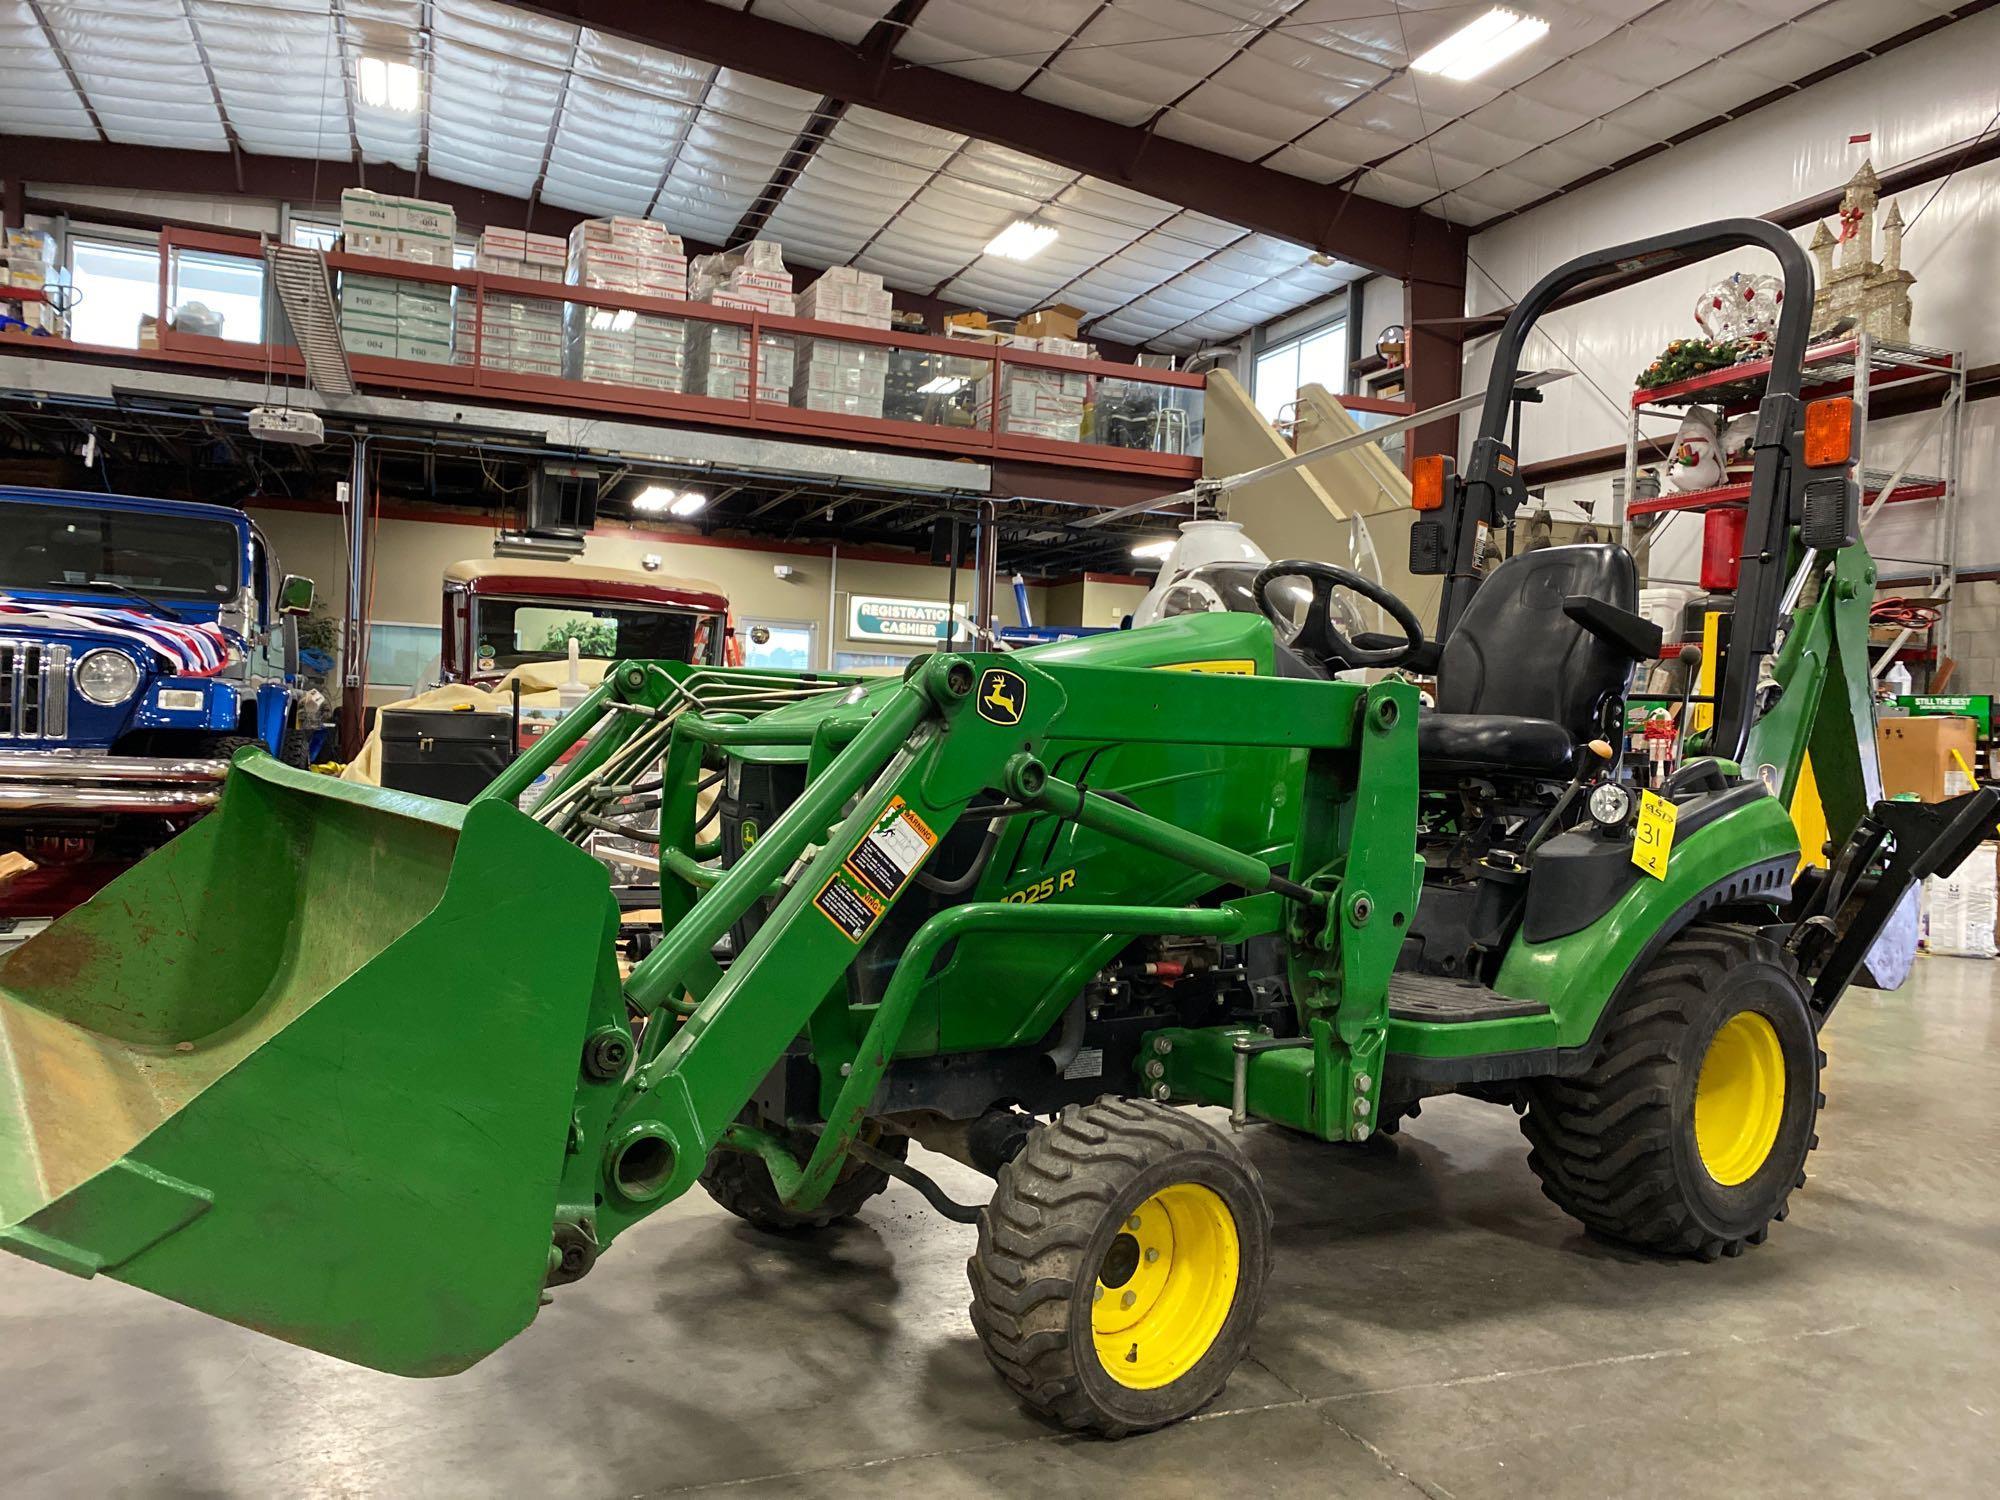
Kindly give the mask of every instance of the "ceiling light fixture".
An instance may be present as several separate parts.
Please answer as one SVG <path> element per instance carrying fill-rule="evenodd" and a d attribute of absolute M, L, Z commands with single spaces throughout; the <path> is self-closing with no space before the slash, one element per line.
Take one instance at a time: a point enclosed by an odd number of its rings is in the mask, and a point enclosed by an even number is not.
<path fill-rule="evenodd" d="M 1059 231 L 1052 226 L 1022 219 L 1016 220 L 987 243 L 983 253 L 1018 261 L 1026 261 L 1039 254 L 1058 238 Z"/>
<path fill-rule="evenodd" d="M 916 388 L 919 395 L 953 395 L 963 390 L 968 383 L 967 378 L 939 375 Z"/>
<path fill-rule="evenodd" d="M 1163 560 L 1169 555 L 1177 544 L 1176 539 L 1168 538 L 1134 545 L 1131 549 L 1131 555 L 1137 558 Z"/>
<path fill-rule="evenodd" d="M 359 101 L 362 105 L 398 113 L 415 113 L 421 104 L 422 82 L 420 71 L 411 62 L 365 53 L 358 60 L 356 80 Z"/>
<path fill-rule="evenodd" d="M 692 491 L 684 491 L 670 503 L 669 510 L 672 515 L 684 518 L 693 516 L 705 509 L 709 501 L 706 495 Z"/>
<path fill-rule="evenodd" d="M 663 485 L 649 485 L 634 496 L 631 502 L 632 509 L 637 513 L 655 515 L 668 513 L 678 499 L 677 491 Z"/>
<path fill-rule="evenodd" d="M 1474 78 L 1545 37 L 1550 28 L 1546 20 L 1494 7 L 1413 60 L 1412 69 L 1459 82 Z"/>

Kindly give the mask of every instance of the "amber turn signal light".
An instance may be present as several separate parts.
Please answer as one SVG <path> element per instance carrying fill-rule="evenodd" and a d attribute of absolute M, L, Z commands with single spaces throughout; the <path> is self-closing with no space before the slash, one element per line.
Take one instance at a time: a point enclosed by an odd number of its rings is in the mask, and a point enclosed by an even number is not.
<path fill-rule="evenodd" d="M 1852 454 L 1854 403 L 1844 396 L 1812 401 L 1806 408 L 1805 423 L 1804 461 L 1807 467 L 1817 468 L 1843 465 L 1850 461 Z"/>
<path fill-rule="evenodd" d="M 1444 502 L 1446 475 L 1446 457 L 1440 453 L 1417 458 L 1411 468 L 1412 506 L 1416 511 L 1429 511 L 1441 508 Z"/>

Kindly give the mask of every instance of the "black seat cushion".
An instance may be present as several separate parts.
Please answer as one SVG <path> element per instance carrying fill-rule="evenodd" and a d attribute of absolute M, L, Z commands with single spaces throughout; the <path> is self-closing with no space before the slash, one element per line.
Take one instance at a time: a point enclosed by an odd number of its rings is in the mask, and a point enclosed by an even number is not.
<path fill-rule="evenodd" d="M 1436 711 L 1419 722 L 1419 753 L 1425 766 L 1451 771 L 1508 770 L 1530 775 L 1568 776 L 1572 771 L 1575 745 L 1598 734 L 1604 701 L 1623 696 L 1633 665 L 1628 655 L 1569 618 L 1562 609 L 1569 595 L 1595 596 L 1628 611 L 1637 609 L 1637 569 L 1629 552 L 1616 545 L 1590 544 L 1536 549 L 1505 560 L 1481 582 L 1443 647 L 1437 676 Z"/>
<path fill-rule="evenodd" d="M 1565 778 L 1573 772 L 1577 741 L 1564 726 L 1551 720 L 1491 714 L 1452 714 L 1426 713 L 1418 721 L 1419 758 L 1424 769 L 1448 772 L 1479 772 L 1501 767 L 1526 774 Z"/>

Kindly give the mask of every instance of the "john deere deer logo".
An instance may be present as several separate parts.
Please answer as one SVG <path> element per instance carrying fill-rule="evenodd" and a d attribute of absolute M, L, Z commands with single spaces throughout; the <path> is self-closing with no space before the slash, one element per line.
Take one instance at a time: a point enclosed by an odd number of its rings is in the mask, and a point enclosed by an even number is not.
<path fill-rule="evenodd" d="M 1026 684 L 1018 674 L 1002 669 L 989 669 L 982 676 L 976 695 L 976 710 L 982 718 L 1005 727 L 1019 724 L 1025 706 Z"/>

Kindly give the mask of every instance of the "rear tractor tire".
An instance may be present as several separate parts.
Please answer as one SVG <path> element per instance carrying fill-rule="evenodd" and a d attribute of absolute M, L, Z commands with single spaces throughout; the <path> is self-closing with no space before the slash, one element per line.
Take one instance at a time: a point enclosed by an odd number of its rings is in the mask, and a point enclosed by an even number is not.
<path fill-rule="evenodd" d="M 1272 1217 L 1259 1175 L 1230 1139 L 1184 1112 L 1148 1101 L 1107 1098 L 1071 1107 L 1031 1133 L 1021 1152 L 1000 1169 L 993 1198 L 979 1216 L 977 1248 L 968 1264 L 972 1322 L 991 1363 L 1028 1405 L 1071 1430 L 1117 1438 L 1188 1417 L 1217 1397 L 1245 1353 L 1262 1304 L 1271 1264 Z"/>
<path fill-rule="evenodd" d="M 1814 1146 L 1822 1063 L 1803 987 L 1789 953 L 1745 928 L 1701 925 L 1671 940 L 1613 1006 L 1597 1058 L 1585 1074 L 1530 1084 L 1523 1129 L 1531 1147 L 1530 1162 L 1551 1201 L 1596 1233 L 1648 1250 L 1712 1260 L 1764 1242 L 1771 1224 L 1786 1217 L 1789 1194 L 1805 1184 L 1805 1160 Z"/>
<path fill-rule="evenodd" d="M 718 1148 L 710 1157 L 698 1181 L 713 1200 L 736 1217 L 767 1233 L 790 1235 L 810 1233 L 852 1219 L 865 1203 L 886 1189 L 890 1178 L 882 1171 L 850 1157 L 824 1199 L 816 1208 L 803 1212 L 786 1207 L 762 1158 L 736 1150 Z M 899 1160 L 906 1159 L 909 1141 L 905 1135 L 884 1135 L 869 1141 L 876 1149 Z M 814 1142 L 808 1134 L 795 1137 L 792 1147 L 802 1162 L 810 1155 Z"/>

